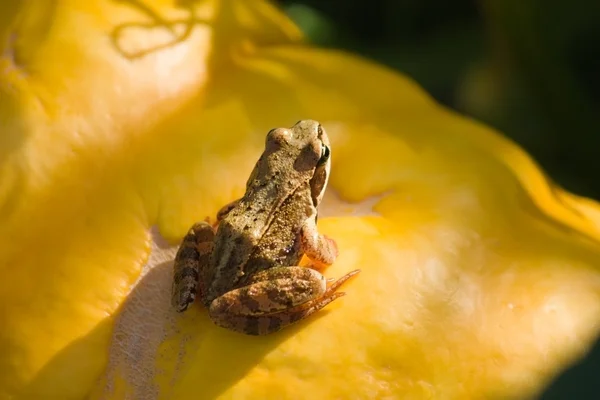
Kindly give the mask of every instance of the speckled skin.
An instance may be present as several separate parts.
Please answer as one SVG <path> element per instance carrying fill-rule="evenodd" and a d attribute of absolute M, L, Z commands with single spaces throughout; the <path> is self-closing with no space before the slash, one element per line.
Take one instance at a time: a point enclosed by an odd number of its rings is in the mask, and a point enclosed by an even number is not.
<path fill-rule="evenodd" d="M 197 296 L 208 309 L 210 318 L 219 326 L 250 335 L 262 335 L 275 332 L 314 313 L 345 293 L 336 290 L 359 271 L 352 271 L 327 287 L 327 281 L 317 270 L 296 265 L 305 253 L 316 265 L 331 265 L 337 256 L 337 247 L 334 241 L 317 233 L 317 208 L 326 189 L 331 162 L 328 137 L 318 122 L 305 119 L 289 129 L 279 128 L 268 132 L 264 151 L 251 174 L 243 197 L 223 207 L 217 215 L 218 229 L 207 223 L 196 223 L 185 237 L 175 259 L 172 303 L 178 312 L 184 312 Z"/>

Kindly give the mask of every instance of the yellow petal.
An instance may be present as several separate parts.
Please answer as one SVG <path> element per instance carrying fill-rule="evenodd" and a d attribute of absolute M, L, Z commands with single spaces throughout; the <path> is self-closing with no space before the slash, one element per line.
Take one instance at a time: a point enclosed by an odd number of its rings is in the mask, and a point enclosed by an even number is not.
<path fill-rule="evenodd" d="M 298 30 L 267 3 L 258 1 L 148 2 L 64 1 L 50 3 L 32 2 L 6 8 L 1 27 L 4 40 L 0 86 L 0 121 L 7 128 L 0 139 L 0 249 L 2 325 L 0 340 L 0 395 L 30 398 L 82 398 L 94 388 L 92 398 L 257 398 L 430 398 L 524 397 L 540 389 L 549 377 L 586 349 L 598 331 L 600 308 L 600 206 L 552 187 L 524 152 L 487 128 L 441 109 L 410 80 L 352 55 L 300 46 Z M 269 128 L 290 125 L 302 118 L 319 119 L 330 133 L 334 166 L 320 230 L 337 240 L 341 257 L 325 274 L 333 278 L 359 267 L 363 273 L 347 286 L 347 294 L 311 319 L 265 338 L 247 337 L 215 327 L 200 306 L 179 317 L 168 306 L 173 249 L 160 235 L 174 243 L 194 221 L 200 220 L 240 194 Z"/>

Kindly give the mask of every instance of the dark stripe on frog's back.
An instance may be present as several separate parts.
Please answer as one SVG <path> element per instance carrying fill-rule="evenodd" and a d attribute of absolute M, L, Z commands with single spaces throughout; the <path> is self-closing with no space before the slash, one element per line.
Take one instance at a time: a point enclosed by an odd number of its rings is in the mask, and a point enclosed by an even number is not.
<path fill-rule="evenodd" d="M 234 209 L 225 219 L 220 222 L 215 239 L 215 246 L 206 272 L 205 279 L 209 285 L 207 289 L 207 295 L 205 299 L 205 305 L 208 306 L 215 298 L 232 289 L 235 285 L 239 278 L 240 269 L 239 266 L 246 263 L 253 251 L 253 249 L 258 243 L 258 237 L 254 237 L 249 231 L 244 230 L 245 224 L 243 224 L 244 217 Z M 258 220 L 255 229 L 259 232 L 263 229 L 264 221 Z M 238 206 L 244 207 L 243 200 Z M 216 258 L 221 255 L 221 259 Z"/>

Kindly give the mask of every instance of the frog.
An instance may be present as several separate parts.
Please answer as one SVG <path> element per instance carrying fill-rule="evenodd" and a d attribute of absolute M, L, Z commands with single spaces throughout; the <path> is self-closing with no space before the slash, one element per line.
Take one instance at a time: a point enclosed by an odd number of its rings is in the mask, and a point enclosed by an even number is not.
<path fill-rule="evenodd" d="M 182 313 L 197 299 L 207 308 L 209 317 L 217 326 L 247 335 L 265 335 L 273 333 L 310 316 L 345 294 L 338 289 L 361 270 L 354 270 L 335 280 L 326 278 L 320 271 L 334 263 L 339 254 L 336 242 L 317 231 L 318 209 L 327 187 L 331 166 L 331 147 L 327 133 L 317 120 L 301 120 L 290 128 L 274 128 L 267 133 L 264 148 L 249 177 L 242 197 L 222 207 L 218 212 L 214 225 L 208 220 L 195 223 L 184 237 L 175 257 L 171 302 L 176 311 Z M 311 262 L 308 266 L 300 266 L 299 262 L 305 254 Z"/>

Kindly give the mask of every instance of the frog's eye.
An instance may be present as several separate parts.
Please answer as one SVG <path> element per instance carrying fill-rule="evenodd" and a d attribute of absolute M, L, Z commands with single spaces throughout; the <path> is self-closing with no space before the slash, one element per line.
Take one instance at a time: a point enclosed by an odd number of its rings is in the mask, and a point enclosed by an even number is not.
<path fill-rule="evenodd" d="M 329 160 L 330 156 L 330 148 L 324 144 L 322 144 L 321 149 L 321 155 L 317 165 L 320 166 L 324 164 Z"/>

